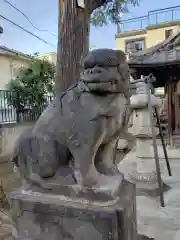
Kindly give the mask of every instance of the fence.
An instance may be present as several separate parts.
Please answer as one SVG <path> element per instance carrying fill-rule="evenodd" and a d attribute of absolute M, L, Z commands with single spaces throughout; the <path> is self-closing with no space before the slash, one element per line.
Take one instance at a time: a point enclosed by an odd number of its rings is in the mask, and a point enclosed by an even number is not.
<path fill-rule="evenodd" d="M 0 123 L 9 123 L 25 121 L 36 121 L 37 119 L 49 103 L 53 100 L 53 96 L 51 95 L 45 95 L 39 96 L 38 93 L 36 97 L 28 93 L 26 95 L 19 92 L 0 90 Z"/>
<path fill-rule="evenodd" d="M 120 27 L 120 32 L 130 31 L 135 30 L 140 30 L 144 29 L 149 26 L 156 25 L 162 23 L 177 21 L 179 21 L 180 19 L 180 6 L 175 6 L 173 7 L 165 8 L 152 11 L 149 11 L 147 15 L 135 18 L 128 19 L 126 20 L 122 20 L 119 27 Z"/>

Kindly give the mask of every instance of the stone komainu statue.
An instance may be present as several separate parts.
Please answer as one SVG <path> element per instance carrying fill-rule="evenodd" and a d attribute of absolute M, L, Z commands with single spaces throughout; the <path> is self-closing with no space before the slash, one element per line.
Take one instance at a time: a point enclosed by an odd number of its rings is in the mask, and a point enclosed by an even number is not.
<path fill-rule="evenodd" d="M 101 49 L 90 52 L 82 61 L 83 71 L 81 74 L 80 81 L 65 92 L 57 93 L 53 101 L 45 110 L 37 121 L 34 127 L 23 134 L 17 142 L 14 152 L 13 161 L 18 168 L 21 176 L 26 182 L 40 184 L 54 178 L 58 182 L 63 180 L 64 184 L 69 184 L 67 175 L 72 175 L 70 184 L 77 184 L 88 187 L 97 186 L 103 183 L 107 183 L 108 179 L 112 179 L 112 176 L 121 176 L 113 161 L 115 142 L 124 131 L 127 126 L 129 118 L 129 68 L 126 62 L 126 56 L 122 51 L 106 49 Z M 58 176 L 63 176 L 62 180 L 58 180 Z"/>

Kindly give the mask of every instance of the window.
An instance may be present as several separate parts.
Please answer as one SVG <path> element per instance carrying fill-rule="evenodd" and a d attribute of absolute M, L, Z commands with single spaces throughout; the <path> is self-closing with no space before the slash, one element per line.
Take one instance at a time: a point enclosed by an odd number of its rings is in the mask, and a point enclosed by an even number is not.
<path fill-rule="evenodd" d="M 125 43 L 125 52 L 128 53 L 132 53 L 143 50 L 145 47 L 145 39 L 136 39 L 134 40 L 127 40 Z"/>
<path fill-rule="evenodd" d="M 171 29 L 167 30 L 165 30 L 165 39 L 169 38 L 171 36 L 173 32 L 173 30 Z"/>

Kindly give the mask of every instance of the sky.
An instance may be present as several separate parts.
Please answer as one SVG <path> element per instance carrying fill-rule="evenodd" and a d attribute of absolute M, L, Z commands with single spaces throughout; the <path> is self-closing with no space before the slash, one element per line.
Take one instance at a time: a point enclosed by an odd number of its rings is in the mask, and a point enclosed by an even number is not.
<path fill-rule="evenodd" d="M 13 4 L 26 15 L 36 28 L 35 28 L 27 21 L 25 17 L 18 12 L 7 4 L 4 0 L 0 0 L 0 26 L 2 26 L 4 30 L 4 33 L 0 35 L 0 44 L 9 48 L 29 54 L 32 54 L 37 52 L 42 53 L 56 51 L 57 47 L 58 21 L 58 0 L 7 0 Z M 91 27 L 90 38 L 90 46 L 96 46 L 96 48 L 115 48 L 115 36 L 117 31 L 115 26 L 111 24 L 107 26 L 102 28 L 97 28 Z M 148 11 L 169 7 L 176 6 L 179 4 L 179 0 L 141 0 L 140 5 L 136 7 L 130 6 L 129 9 L 129 13 L 123 15 L 124 20 L 125 19 L 147 15 Z M 29 34 L 10 23 L 6 20 L 2 18 L 2 16 L 12 21 L 46 41 L 46 43 Z M 180 9 L 178 13 L 179 18 L 180 20 Z M 47 31 L 41 31 L 43 30 L 49 30 Z"/>

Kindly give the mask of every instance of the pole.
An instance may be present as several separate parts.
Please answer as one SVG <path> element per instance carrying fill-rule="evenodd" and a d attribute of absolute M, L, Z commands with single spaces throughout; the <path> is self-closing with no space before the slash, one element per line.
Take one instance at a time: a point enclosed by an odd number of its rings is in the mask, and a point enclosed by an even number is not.
<path fill-rule="evenodd" d="M 155 106 L 155 113 L 156 117 L 159 130 L 159 132 L 162 144 L 163 149 L 166 162 L 168 172 L 169 176 L 173 176 L 172 175 L 171 169 L 168 157 L 166 148 L 163 136 L 162 129 L 160 123 L 160 121 L 157 108 Z"/>
<path fill-rule="evenodd" d="M 149 81 L 149 77 L 148 77 L 144 80 L 146 81 L 146 85 L 148 100 L 148 104 L 149 116 L 150 122 L 152 133 L 153 147 L 154 151 L 154 155 L 156 167 L 157 177 L 159 189 L 160 197 L 160 201 L 161 207 L 165 207 L 163 192 L 162 180 L 161 178 L 160 165 L 159 161 L 158 152 L 156 141 L 156 137 L 154 128 L 153 119 L 153 114 L 151 100 L 151 96 L 149 84 L 148 79 Z"/>

